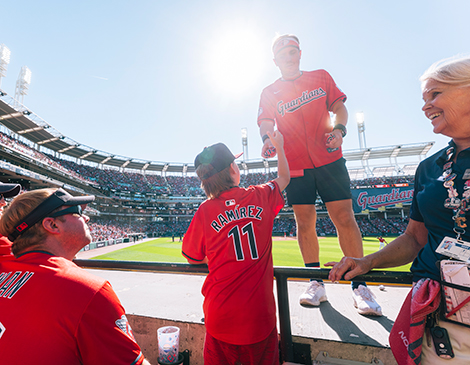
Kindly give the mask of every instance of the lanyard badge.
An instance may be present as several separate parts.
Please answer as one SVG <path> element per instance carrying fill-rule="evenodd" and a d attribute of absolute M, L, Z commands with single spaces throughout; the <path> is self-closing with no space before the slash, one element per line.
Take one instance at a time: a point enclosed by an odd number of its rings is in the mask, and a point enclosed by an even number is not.
<path fill-rule="evenodd" d="M 455 186 L 454 182 L 458 175 L 452 171 L 452 158 L 454 154 L 454 147 L 449 147 L 446 152 L 447 156 L 447 161 L 443 166 L 443 186 L 447 189 L 448 195 L 444 202 L 444 207 L 453 210 L 453 217 L 454 225 L 453 230 L 457 235 L 456 239 L 449 237 L 444 237 L 437 249 L 436 252 L 461 261 L 470 262 L 470 243 L 460 240 L 460 237 L 465 234 L 467 226 L 466 212 L 470 209 L 470 169 L 466 170 L 463 176 L 464 182 L 464 189 L 461 199 Z"/>

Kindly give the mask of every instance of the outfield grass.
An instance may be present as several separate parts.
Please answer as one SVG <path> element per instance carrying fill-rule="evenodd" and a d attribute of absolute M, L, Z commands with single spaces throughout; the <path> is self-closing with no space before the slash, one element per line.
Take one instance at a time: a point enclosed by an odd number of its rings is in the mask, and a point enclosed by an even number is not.
<path fill-rule="evenodd" d="M 95 257 L 94 259 L 106 260 L 129 261 L 163 262 L 187 263 L 186 259 L 181 254 L 181 243 L 177 239 L 173 243 L 171 237 L 163 237 L 138 244 Z M 303 267 L 303 263 L 296 239 L 286 239 L 278 237 L 273 237 L 273 252 L 274 266 L 280 266 Z M 343 255 L 339 247 L 338 241 L 337 237 L 320 238 L 320 261 L 322 264 L 330 261 L 339 261 Z M 378 250 L 380 243 L 375 237 L 365 237 L 363 240 L 364 254 L 368 254 Z M 409 271 L 410 264 L 398 267 L 389 269 L 395 271 Z M 393 237 L 386 237 L 387 242 L 391 241 Z"/>

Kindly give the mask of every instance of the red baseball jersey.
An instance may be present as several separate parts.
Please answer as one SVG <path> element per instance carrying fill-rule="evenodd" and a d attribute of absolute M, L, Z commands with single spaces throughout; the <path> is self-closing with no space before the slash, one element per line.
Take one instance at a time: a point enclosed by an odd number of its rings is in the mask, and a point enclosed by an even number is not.
<path fill-rule="evenodd" d="M 332 132 L 332 127 L 329 114 L 335 102 L 339 100 L 346 101 L 346 96 L 336 85 L 334 81 L 326 70 L 307 71 L 302 71 L 301 76 L 293 80 L 286 80 L 280 79 L 264 89 L 261 95 L 258 117 L 258 125 L 265 120 L 273 121 L 284 137 L 285 142 L 284 146 L 290 169 L 291 177 L 303 176 L 303 170 L 322 166 L 333 162 L 342 157 L 341 148 L 331 153 L 327 152 L 325 133 Z"/>
<path fill-rule="evenodd" d="M 54 364 L 65 364 L 69 365 L 82 364 L 142 364 L 144 358 L 139 347 L 135 341 L 123 308 L 113 290 L 108 282 L 89 273 L 64 258 L 54 256 L 46 252 L 35 251 L 21 255 L 18 259 L 0 261 L 0 363 L 5 364 L 39 365 Z"/>
<path fill-rule="evenodd" d="M 11 252 L 11 247 L 12 243 L 5 237 L 0 235 L 0 261 L 3 260 L 5 260 L 14 259 L 14 255 Z"/>
<path fill-rule="evenodd" d="M 235 187 L 225 191 L 215 199 L 209 199 L 202 203 L 195 214 L 183 240 L 182 250 L 185 257 L 191 260 L 201 261 L 207 256 L 209 273 L 202 287 L 202 293 L 205 299 L 203 304 L 206 330 L 216 339 L 232 344 L 241 345 L 253 344 L 266 339 L 276 325 L 276 309 L 273 292 L 272 230 L 274 219 L 284 204 L 284 199 L 276 182 L 270 182 L 266 184 L 244 188 Z"/>

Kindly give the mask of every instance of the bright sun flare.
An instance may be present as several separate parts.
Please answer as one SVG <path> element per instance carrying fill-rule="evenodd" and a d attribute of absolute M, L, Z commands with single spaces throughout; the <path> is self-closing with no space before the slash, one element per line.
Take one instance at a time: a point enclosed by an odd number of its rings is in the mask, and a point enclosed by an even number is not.
<path fill-rule="evenodd" d="M 252 31 L 241 29 L 237 29 L 219 33 L 209 46 L 208 60 L 207 65 L 209 68 L 208 72 L 211 76 L 212 82 L 217 91 L 236 93 L 241 93 L 251 88 L 257 81 L 263 68 L 266 67 L 266 45 L 262 44 L 259 35 Z"/>

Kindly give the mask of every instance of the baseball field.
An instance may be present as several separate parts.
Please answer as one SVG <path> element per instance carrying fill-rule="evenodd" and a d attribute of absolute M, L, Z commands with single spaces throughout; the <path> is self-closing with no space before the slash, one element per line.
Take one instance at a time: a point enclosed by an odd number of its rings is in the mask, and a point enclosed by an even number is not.
<path fill-rule="evenodd" d="M 95 257 L 93 259 L 106 260 L 129 261 L 162 262 L 167 262 L 184 263 L 188 261 L 181 255 L 181 243 L 178 236 L 173 242 L 171 237 L 162 237 L 128 247 Z M 303 267 L 303 263 L 297 241 L 295 238 L 273 237 L 273 252 L 274 266 L 282 266 Z M 320 261 L 322 264 L 330 261 L 339 261 L 342 256 L 337 237 L 324 237 L 320 239 Z M 368 254 L 377 251 L 380 245 L 379 241 L 374 237 L 363 237 L 364 254 Z M 409 271 L 410 264 L 389 269 L 395 271 Z M 391 242 L 394 237 L 386 237 L 386 242 Z"/>

